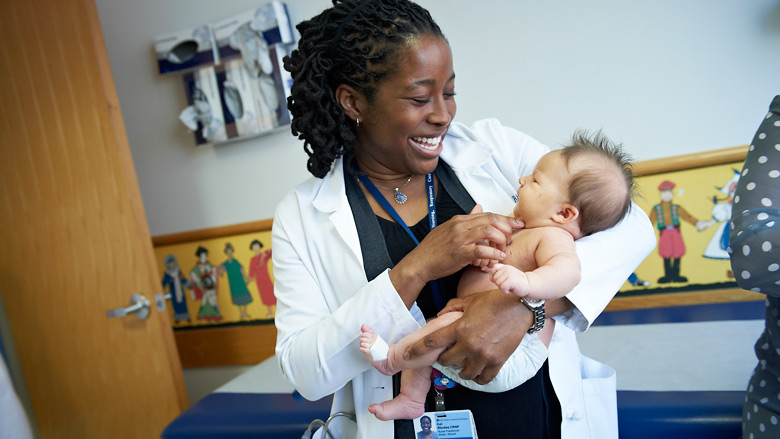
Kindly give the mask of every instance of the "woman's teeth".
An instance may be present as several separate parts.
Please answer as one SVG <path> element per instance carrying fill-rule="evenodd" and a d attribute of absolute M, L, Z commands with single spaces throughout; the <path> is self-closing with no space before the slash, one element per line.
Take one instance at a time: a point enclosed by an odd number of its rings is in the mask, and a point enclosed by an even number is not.
<path fill-rule="evenodd" d="M 432 150 L 438 147 L 441 140 L 441 136 L 432 138 L 418 137 L 413 137 L 412 139 L 423 148 Z"/>

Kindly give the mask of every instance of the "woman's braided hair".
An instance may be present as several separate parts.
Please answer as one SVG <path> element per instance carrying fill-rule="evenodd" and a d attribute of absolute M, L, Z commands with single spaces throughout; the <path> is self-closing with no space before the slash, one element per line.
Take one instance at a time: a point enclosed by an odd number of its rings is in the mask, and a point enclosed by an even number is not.
<path fill-rule="evenodd" d="M 291 73 L 293 80 L 288 106 L 293 117 L 291 125 L 292 133 L 304 141 L 304 148 L 309 157 L 307 168 L 315 177 L 322 178 L 327 174 L 335 160 L 344 155 L 352 156 L 357 130 L 335 98 L 335 90 L 341 84 L 349 85 L 362 93 L 370 103 L 380 82 L 395 71 L 401 48 L 416 36 L 425 35 L 444 36 L 426 9 L 408 0 L 333 0 L 333 6 L 311 19 L 296 25 L 301 37 L 297 49 L 284 59 L 284 68 Z"/>

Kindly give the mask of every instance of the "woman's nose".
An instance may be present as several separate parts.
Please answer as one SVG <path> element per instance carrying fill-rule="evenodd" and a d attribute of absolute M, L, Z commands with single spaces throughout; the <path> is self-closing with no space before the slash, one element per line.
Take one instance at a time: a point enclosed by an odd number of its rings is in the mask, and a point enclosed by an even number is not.
<path fill-rule="evenodd" d="M 448 107 L 447 102 L 443 96 L 434 100 L 432 112 L 429 116 L 428 120 L 430 123 L 445 126 L 449 125 L 452 119 L 452 115 Z"/>

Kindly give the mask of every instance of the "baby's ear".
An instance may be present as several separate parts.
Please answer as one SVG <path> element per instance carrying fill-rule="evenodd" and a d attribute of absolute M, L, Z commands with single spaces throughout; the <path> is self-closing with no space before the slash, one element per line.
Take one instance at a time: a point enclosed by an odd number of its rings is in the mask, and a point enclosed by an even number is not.
<path fill-rule="evenodd" d="M 569 203 L 564 203 L 556 214 L 553 215 L 553 221 L 559 224 L 567 224 L 573 222 L 579 218 L 579 209 L 575 206 Z"/>

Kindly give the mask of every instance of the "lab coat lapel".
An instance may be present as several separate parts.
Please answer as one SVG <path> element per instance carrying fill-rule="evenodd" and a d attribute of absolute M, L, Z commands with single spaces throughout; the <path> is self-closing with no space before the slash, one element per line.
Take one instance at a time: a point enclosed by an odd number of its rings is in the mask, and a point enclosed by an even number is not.
<path fill-rule="evenodd" d="M 464 137 L 455 135 L 450 138 L 445 138 L 446 143 L 441 157 L 451 168 L 461 183 L 475 201 L 483 207 L 483 211 L 507 214 L 512 210 L 514 203 L 512 196 L 515 192 L 515 185 L 508 181 L 497 166 L 491 159 L 493 151 L 491 147 Z"/>
<path fill-rule="evenodd" d="M 363 266 L 362 253 L 355 223 L 346 195 L 343 168 L 343 159 L 336 161 L 332 169 L 324 179 L 316 196 L 312 202 L 313 206 L 328 217 L 328 219 L 337 233 L 340 240 L 357 260 L 361 268 Z M 339 251 L 334 247 L 333 252 Z M 365 281 L 365 275 L 362 280 Z"/>

